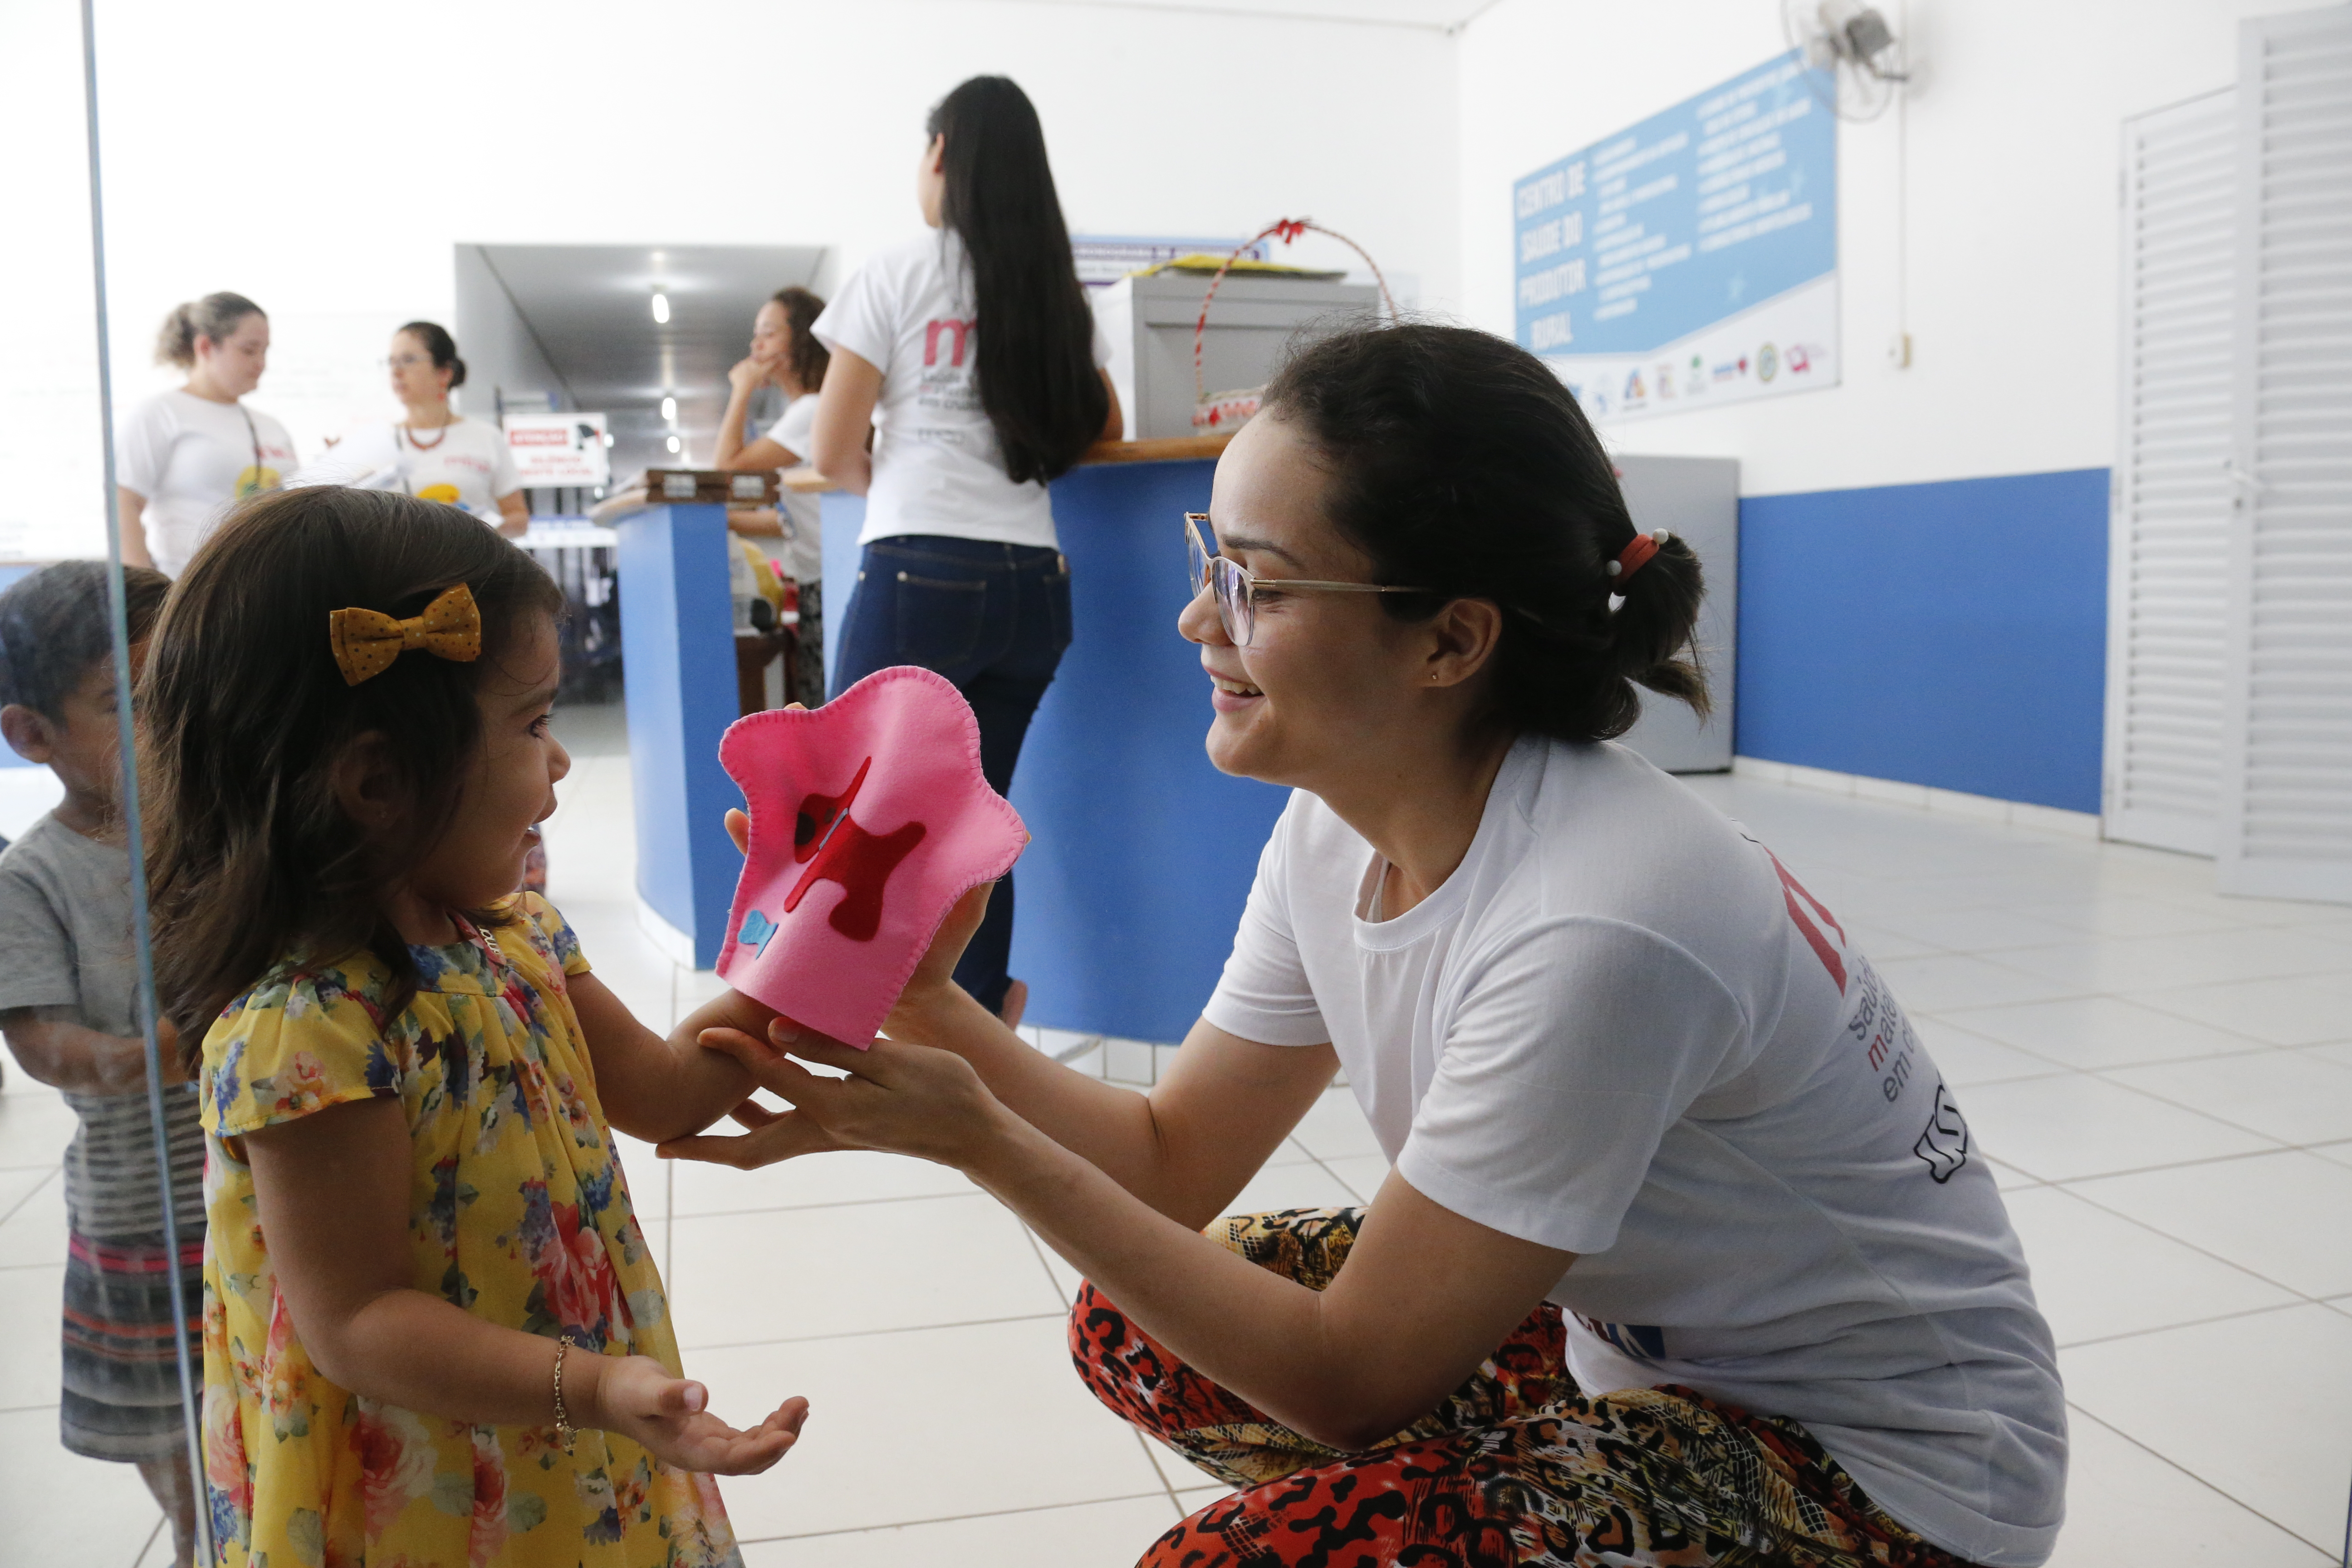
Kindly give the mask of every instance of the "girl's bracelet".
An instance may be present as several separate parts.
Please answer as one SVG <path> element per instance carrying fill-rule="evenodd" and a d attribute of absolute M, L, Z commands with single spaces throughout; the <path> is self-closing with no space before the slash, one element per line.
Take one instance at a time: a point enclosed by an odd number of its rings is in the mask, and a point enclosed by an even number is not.
<path fill-rule="evenodd" d="M 559 1339 L 554 1361 L 552 1384 L 553 1405 L 556 1432 L 564 1452 L 568 1456 L 573 1454 L 576 1432 L 569 1418 L 563 1393 L 563 1377 L 565 1359 L 570 1344 L 568 1336 Z"/>

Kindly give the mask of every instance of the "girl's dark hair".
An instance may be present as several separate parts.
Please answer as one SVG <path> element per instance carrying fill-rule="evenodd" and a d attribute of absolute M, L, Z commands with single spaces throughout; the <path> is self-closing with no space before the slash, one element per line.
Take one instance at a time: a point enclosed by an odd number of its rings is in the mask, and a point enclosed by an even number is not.
<path fill-rule="evenodd" d="M 280 963 L 320 966 L 366 949 L 389 966 L 394 982 L 385 1006 L 395 1012 L 415 994 L 418 968 L 382 907 L 402 871 L 429 853 L 451 824 L 481 729 L 475 689 L 528 632 L 531 616 L 562 613 L 562 592 L 529 555 L 463 511 L 402 495 L 320 485 L 265 494 L 235 510 L 196 555 L 167 600 L 140 687 L 142 757 L 158 995 L 193 1071 L 206 1026 L 232 999 Z M 467 584 L 481 615 L 481 655 L 470 664 L 409 651 L 372 679 L 347 686 L 331 650 L 330 615 L 354 605 L 405 618 L 457 583 Z M 331 773 L 354 742 L 370 731 L 383 737 L 383 754 L 411 806 L 396 832 L 373 834 L 350 819 L 337 801 Z M 500 924 L 498 914 L 466 910 L 478 925 Z"/>
<path fill-rule="evenodd" d="M 445 328 L 434 322 L 416 321 L 404 324 L 394 334 L 406 333 L 415 337 L 427 353 L 436 369 L 451 369 L 450 389 L 463 386 L 467 378 L 467 367 L 457 353 L 454 338 Z"/>
<path fill-rule="evenodd" d="M 1454 598 L 1488 599 L 1505 611 L 1493 664 L 1493 717 L 1513 731 L 1587 742 L 1623 734 L 1641 715 L 1636 683 L 1707 713 L 1708 694 L 1691 639 L 1705 586 L 1697 556 L 1675 535 L 1622 584 L 1622 605 L 1611 607 L 1617 583 L 1605 571 L 1635 534 L 1612 465 L 1571 394 L 1538 358 L 1505 340 L 1471 329 L 1422 324 L 1344 330 L 1296 352 L 1265 391 L 1263 410 L 1301 433 L 1330 468 L 1327 511 L 1340 533 L 1370 557 L 1377 583 L 1430 586 L 1430 595 L 1381 595 L 1381 601 L 1399 619 L 1423 619 Z"/>
<path fill-rule="evenodd" d="M 1015 483 L 1049 480 L 1067 471 L 1105 428 L 1108 398 L 1093 362 L 1093 315 L 1077 277 L 1036 110 L 1022 89 L 1008 78 L 982 75 L 961 83 L 937 104 L 929 116 L 928 135 L 944 138 L 942 223 L 961 239 L 971 267 L 976 306 L 976 373 L 982 405 L 995 431 L 1009 476 Z"/>
<path fill-rule="evenodd" d="M 63 704 L 94 668 L 111 658 L 106 564 L 92 560 L 54 563 L 25 578 L 0 594 L 0 706 L 24 705 L 56 721 L 64 719 Z M 171 581 L 153 569 L 126 565 L 123 569 L 130 642 L 136 644 L 148 637 Z"/>
<path fill-rule="evenodd" d="M 793 286 L 778 290 L 771 300 L 782 310 L 792 338 L 787 358 L 789 369 L 805 395 L 820 390 L 830 362 L 830 352 L 810 331 L 825 306 L 825 301 L 805 288 Z"/>
<path fill-rule="evenodd" d="M 217 291 L 196 300 L 177 305 L 167 316 L 158 334 L 154 363 L 192 370 L 196 363 L 195 344 L 199 337 L 218 342 L 233 334 L 246 316 L 267 313 L 247 298 L 231 291 Z"/>

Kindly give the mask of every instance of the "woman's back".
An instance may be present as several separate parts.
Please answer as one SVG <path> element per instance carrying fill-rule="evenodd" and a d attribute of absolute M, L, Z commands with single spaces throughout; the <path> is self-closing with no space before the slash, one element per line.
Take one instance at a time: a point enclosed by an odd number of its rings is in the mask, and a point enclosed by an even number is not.
<path fill-rule="evenodd" d="M 1043 482 L 1016 483 L 1010 477 L 995 428 L 983 405 L 979 380 L 981 318 L 969 256 L 953 229 L 940 229 L 893 246 L 872 258 L 829 304 L 814 330 L 829 349 L 854 353 L 882 371 L 871 483 L 860 542 L 913 533 L 1049 548 L 1056 542 L 1047 488 Z M 1093 351 L 1097 363 L 1108 362 L 1109 345 L 1097 332 Z"/>

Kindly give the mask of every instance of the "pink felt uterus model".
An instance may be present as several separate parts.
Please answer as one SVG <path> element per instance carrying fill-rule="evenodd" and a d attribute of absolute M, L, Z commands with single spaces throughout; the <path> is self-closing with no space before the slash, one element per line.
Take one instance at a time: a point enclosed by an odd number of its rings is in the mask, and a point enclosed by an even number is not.
<path fill-rule="evenodd" d="M 952 906 L 963 894 L 1008 872 L 1028 839 L 1019 816 L 982 777 L 977 723 L 965 700 L 947 680 L 926 668 L 898 667 L 876 672 L 816 710 L 767 710 L 737 721 L 722 737 L 719 760 L 745 794 L 750 819 L 749 843 L 717 969 L 737 990 L 824 1034 L 863 1047 L 878 1029 Z"/>

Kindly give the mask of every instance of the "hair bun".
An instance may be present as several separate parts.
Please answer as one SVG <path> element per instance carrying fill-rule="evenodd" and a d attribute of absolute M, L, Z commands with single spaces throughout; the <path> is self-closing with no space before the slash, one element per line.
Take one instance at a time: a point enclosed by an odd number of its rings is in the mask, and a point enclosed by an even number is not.
<path fill-rule="evenodd" d="M 466 383 L 467 372 L 466 364 L 462 358 L 453 358 L 451 362 L 452 375 L 449 384 L 452 389 L 461 386 Z"/>

